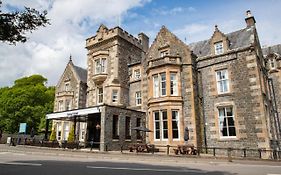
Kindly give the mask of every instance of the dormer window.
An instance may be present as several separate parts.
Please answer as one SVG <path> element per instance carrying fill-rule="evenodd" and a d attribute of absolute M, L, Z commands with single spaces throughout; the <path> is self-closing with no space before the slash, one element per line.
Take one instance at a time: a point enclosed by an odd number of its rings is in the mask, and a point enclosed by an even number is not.
<path fill-rule="evenodd" d="M 106 58 L 98 58 L 100 59 L 96 59 L 95 62 L 95 74 L 105 73 L 106 71 Z"/>
<path fill-rule="evenodd" d="M 276 69 L 276 60 L 274 59 L 270 59 L 269 61 L 270 65 L 270 69 Z"/>
<path fill-rule="evenodd" d="M 218 55 L 223 53 L 223 42 L 221 41 L 219 42 L 218 42 L 214 44 L 215 50 L 215 54 Z"/>

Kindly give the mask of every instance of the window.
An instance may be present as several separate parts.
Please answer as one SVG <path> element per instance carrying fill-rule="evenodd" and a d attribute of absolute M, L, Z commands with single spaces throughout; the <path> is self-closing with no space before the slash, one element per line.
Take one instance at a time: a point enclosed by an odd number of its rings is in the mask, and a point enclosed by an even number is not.
<path fill-rule="evenodd" d="M 160 53 L 160 57 L 165 57 L 163 56 L 168 55 L 168 51 L 166 49 L 165 51 L 161 51 Z"/>
<path fill-rule="evenodd" d="M 58 122 L 57 125 L 57 129 L 56 127 L 57 133 L 57 137 L 56 135 L 57 139 L 57 140 L 61 140 L 61 138 L 62 126 L 61 122 Z"/>
<path fill-rule="evenodd" d="M 232 107 L 220 107 L 219 109 L 218 107 L 219 115 L 219 122 L 220 136 L 223 137 L 236 137 L 236 133 L 234 120 L 233 109 Z"/>
<path fill-rule="evenodd" d="M 136 127 L 141 127 L 141 118 L 137 118 L 136 123 Z M 142 138 L 141 135 L 140 131 L 138 129 L 136 135 L 137 133 L 137 139 L 140 140 Z"/>
<path fill-rule="evenodd" d="M 64 110 L 63 105 L 63 100 L 60 100 L 58 103 L 58 111 L 63 111 Z"/>
<path fill-rule="evenodd" d="M 177 80 L 176 75 L 178 74 L 174 73 L 171 73 L 170 76 L 170 91 L 171 95 L 178 95 Z"/>
<path fill-rule="evenodd" d="M 70 124 L 69 122 L 65 122 L 64 125 L 64 133 L 63 140 L 67 140 L 67 137 L 68 139 L 70 128 L 69 130 Z"/>
<path fill-rule="evenodd" d="M 84 123 L 80 123 L 80 138 L 79 136 L 80 139 L 78 140 L 83 141 L 85 140 L 86 130 L 86 123 L 82 122 Z"/>
<path fill-rule="evenodd" d="M 179 139 L 179 118 L 178 111 L 174 110 L 172 110 L 172 133 L 173 139 Z"/>
<path fill-rule="evenodd" d="M 72 100 L 68 99 L 66 101 L 66 110 L 71 110 L 71 101 Z"/>
<path fill-rule="evenodd" d="M 125 133 L 126 139 L 131 139 L 131 118 L 130 117 L 126 117 L 125 124 Z"/>
<path fill-rule="evenodd" d="M 166 73 L 162 73 L 160 74 L 161 80 L 161 85 L 160 83 L 161 87 L 160 85 L 161 92 L 161 96 L 167 95 L 166 94 Z"/>
<path fill-rule="evenodd" d="M 119 119 L 118 115 L 113 115 L 113 122 L 112 133 L 113 139 L 119 139 Z"/>
<path fill-rule="evenodd" d="M 112 102 L 118 102 L 118 91 L 117 90 L 113 90 L 112 93 Z"/>
<path fill-rule="evenodd" d="M 154 128 L 155 132 L 154 133 L 154 138 L 157 140 L 161 140 L 159 139 L 165 140 L 163 139 L 168 139 L 168 120 L 167 111 L 155 111 L 154 114 Z"/>
<path fill-rule="evenodd" d="M 68 82 L 69 83 L 65 83 L 65 91 L 69 91 L 70 89 L 70 83 Z"/>
<path fill-rule="evenodd" d="M 276 64 L 274 59 L 270 59 L 269 61 L 270 65 L 270 69 L 275 69 L 276 68 Z"/>
<path fill-rule="evenodd" d="M 221 70 L 216 72 L 217 85 L 218 93 L 225 93 L 229 92 L 229 85 L 228 72 L 225 68 L 225 70 Z"/>
<path fill-rule="evenodd" d="M 221 41 L 222 42 L 218 42 L 214 44 L 215 49 L 215 53 L 216 55 L 224 53 L 223 52 L 223 42 Z"/>
<path fill-rule="evenodd" d="M 141 77 L 140 69 L 136 69 L 135 71 L 134 69 L 134 78 L 136 79 L 140 79 Z"/>
<path fill-rule="evenodd" d="M 136 105 L 138 106 L 142 104 L 141 91 L 137 91 L 139 92 L 136 92 Z"/>
<path fill-rule="evenodd" d="M 96 90 L 98 90 L 97 94 L 98 92 L 98 103 L 103 103 L 103 88 L 99 88 Z"/>
<path fill-rule="evenodd" d="M 154 75 L 153 78 L 153 97 L 158 97 L 159 95 L 159 82 L 158 75 Z"/>
<path fill-rule="evenodd" d="M 100 59 L 96 59 L 95 62 L 95 74 L 105 73 L 106 71 L 106 58 L 98 58 Z"/>

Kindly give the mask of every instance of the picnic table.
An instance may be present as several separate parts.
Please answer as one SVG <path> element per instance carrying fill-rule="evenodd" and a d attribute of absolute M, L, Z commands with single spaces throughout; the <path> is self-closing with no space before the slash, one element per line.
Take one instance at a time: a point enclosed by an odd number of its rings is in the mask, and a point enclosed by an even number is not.
<path fill-rule="evenodd" d="M 174 148 L 174 151 L 177 156 L 179 153 L 185 155 L 197 155 L 197 150 L 194 146 L 193 144 L 188 144 L 186 145 L 178 145 L 177 148 Z"/>
<path fill-rule="evenodd" d="M 139 143 L 135 144 L 133 144 L 129 146 L 129 150 L 130 152 L 134 152 L 134 150 L 137 152 L 148 152 L 146 153 L 153 152 L 159 152 L 159 149 L 155 148 L 154 145 L 145 144 Z"/>

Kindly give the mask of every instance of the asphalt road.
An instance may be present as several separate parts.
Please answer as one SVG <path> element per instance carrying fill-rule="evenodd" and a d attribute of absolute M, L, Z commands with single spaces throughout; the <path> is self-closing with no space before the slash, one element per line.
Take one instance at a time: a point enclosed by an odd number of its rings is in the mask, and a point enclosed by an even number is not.
<path fill-rule="evenodd" d="M 31 154 L 16 152 L 0 152 L 0 175 L 32 175 L 36 174 L 43 175 L 91 175 L 95 174 L 100 175 L 158 175 L 216 175 L 235 175 L 239 174 L 252 175 L 281 175 L 281 164 L 263 164 L 262 162 L 256 163 L 234 163 L 213 161 L 211 160 L 201 162 L 199 158 L 196 162 L 191 161 L 183 162 L 171 159 L 165 161 L 165 157 L 161 157 L 149 158 L 148 161 L 146 157 L 118 155 L 113 158 L 109 155 L 96 154 L 98 155 L 96 157 L 93 153 L 90 157 L 79 156 L 71 157 L 62 155 L 55 155 Z"/>

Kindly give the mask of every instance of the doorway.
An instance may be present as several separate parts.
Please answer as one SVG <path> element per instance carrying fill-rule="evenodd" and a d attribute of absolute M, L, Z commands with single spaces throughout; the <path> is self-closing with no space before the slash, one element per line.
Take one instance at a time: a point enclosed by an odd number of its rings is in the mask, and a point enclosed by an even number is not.
<path fill-rule="evenodd" d="M 101 125 L 101 117 L 100 113 L 96 114 L 90 114 L 88 115 L 87 126 L 88 137 L 87 138 L 88 143 L 93 142 L 94 142 L 93 147 L 95 148 L 99 148 L 100 142 Z M 91 146 L 90 144 L 89 146 Z"/>

